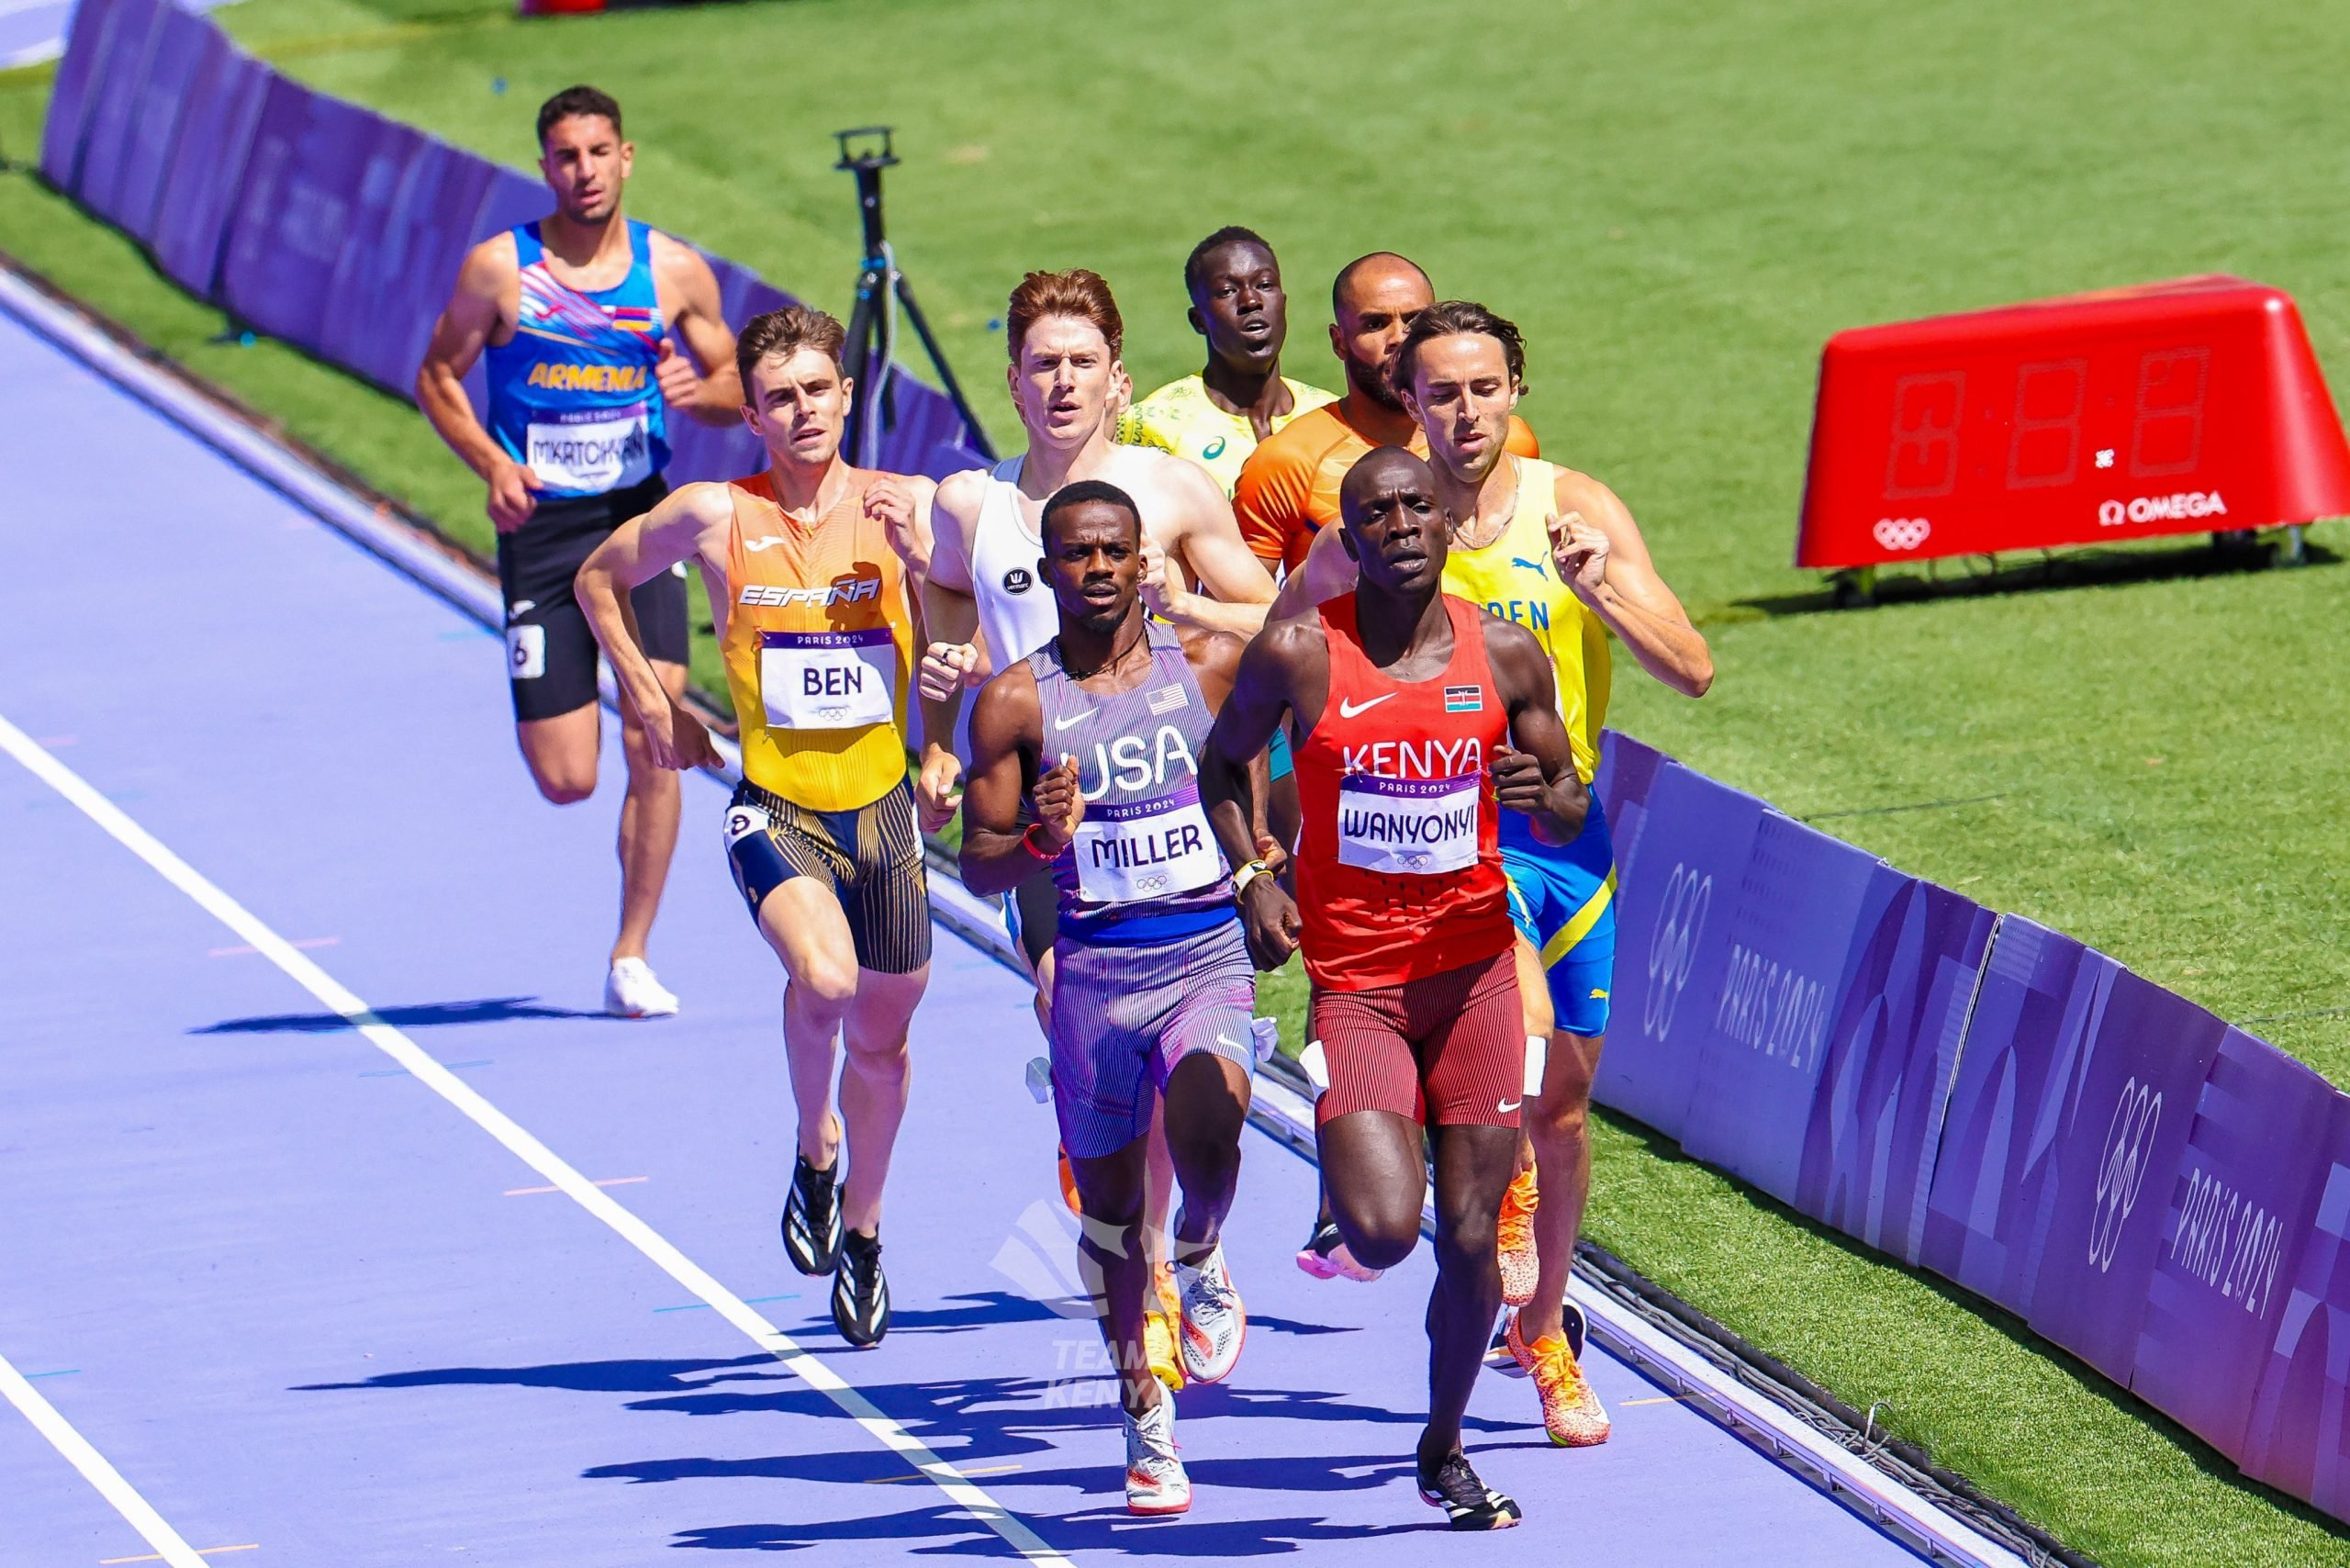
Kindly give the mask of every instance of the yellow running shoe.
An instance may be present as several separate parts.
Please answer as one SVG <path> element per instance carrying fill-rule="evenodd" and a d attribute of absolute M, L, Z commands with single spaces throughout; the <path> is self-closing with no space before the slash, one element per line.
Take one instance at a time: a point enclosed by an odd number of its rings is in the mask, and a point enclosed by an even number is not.
<path fill-rule="evenodd" d="M 1185 1368 L 1169 1316 L 1153 1309 L 1145 1315 L 1144 1339 L 1147 1362 L 1152 1373 L 1169 1393 L 1182 1390 L 1186 1381 Z"/>
<path fill-rule="evenodd" d="M 1541 1402 L 1546 1430 L 1554 1444 L 1572 1447 L 1595 1446 L 1606 1440 L 1612 1429 L 1610 1420 L 1582 1372 L 1566 1336 L 1562 1332 L 1543 1337 L 1529 1346 L 1522 1338 L 1517 1315 L 1513 1312 L 1505 1333 L 1509 1351 L 1532 1377 Z"/>
<path fill-rule="evenodd" d="M 1532 1300 L 1539 1284 L 1539 1259 L 1532 1224 L 1539 1202 L 1536 1170 L 1530 1168 L 1519 1174 L 1510 1184 L 1504 1196 L 1497 1221 L 1497 1250 L 1505 1302 L 1512 1307 L 1522 1306 Z"/>

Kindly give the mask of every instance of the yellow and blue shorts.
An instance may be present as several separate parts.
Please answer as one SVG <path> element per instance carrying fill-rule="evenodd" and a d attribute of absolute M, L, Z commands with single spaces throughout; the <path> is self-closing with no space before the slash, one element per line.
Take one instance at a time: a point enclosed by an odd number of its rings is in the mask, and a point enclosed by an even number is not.
<path fill-rule="evenodd" d="M 1588 1038 L 1606 1033 L 1616 944 L 1616 869 L 1605 812 L 1595 792 L 1581 834 L 1570 845 L 1553 847 L 1536 841 L 1527 817 L 1515 812 L 1501 812 L 1500 846 L 1513 924 L 1540 955 L 1553 1004 L 1555 1028 Z"/>

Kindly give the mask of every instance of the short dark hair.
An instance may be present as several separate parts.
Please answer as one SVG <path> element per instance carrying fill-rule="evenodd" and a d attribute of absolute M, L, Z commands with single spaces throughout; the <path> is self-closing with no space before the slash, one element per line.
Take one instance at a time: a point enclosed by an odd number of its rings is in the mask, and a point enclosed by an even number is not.
<path fill-rule="evenodd" d="M 1393 374 L 1394 387 L 1399 393 L 1411 388 L 1418 349 L 1431 339 L 1457 335 L 1485 335 L 1494 339 L 1502 345 L 1511 382 L 1522 385 L 1525 366 L 1524 339 L 1518 327 L 1479 303 L 1460 300 L 1438 301 L 1413 319 L 1400 346 Z"/>
<path fill-rule="evenodd" d="M 1195 293 L 1203 283 L 1203 271 L 1207 258 L 1217 251 L 1230 245 L 1246 244 L 1256 246 L 1279 262 L 1270 245 L 1261 235 L 1252 230 L 1240 225 L 1226 225 L 1208 235 L 1193 247 L 1184 263 L 1183 275 L 1186 293 Z"/>
<path fill-rule="evenodd" d="M 1072 482 L 1057 490 L 1045 503 L 1040 519 L 1039 534 L 1041 543 L 1048 552 L 1052 547 L 1055 526 L 1061 516 L 1083 504 L 1102 502 L 1124 510 L 1131 519 L 1136 544 L 1141 543 L 1142 527 L 1137 504 L 1125 489 L 1105 481 L 1088 479 Z"/>
<path fill-rule="evenodd" d="M 787 357 L 803 348 L 816 349 L 840 365 L 845 339 L 845 328 L 834 316 L 813 307 L 797 304 L 755 316 L 745 325 L 737 341 L 735 358 L 745 403 L 752 401 L 752 374 L 755 366 L 769 356 Z"/>
<path fill-rule="evenodd" d="M 1424 282 L 1429 281 L 1424 269 L 1409 258 L 1393 252 L 1375 252 L 1359 257 L 1343 266 L 1334 277 L 1331 297 L 1331 307 L 1334 319 L 1339 313 L 1343 293 L 1356 273 L 1374 263 L 1390 262 L 1400 263 L 1418 273 Z"/>
<path fill-rule="evenodd" d="M 543 104 L 538 113 L 536 128 L 537 139 L 543 150 L 549 131 L 563 119 L 576 117 L 601 117 L 610 119 L 616 135 L 623 132 L 621 111 L 616 100 L 598 88 L 585 84 L 576 84 L 556 94 Z"/>

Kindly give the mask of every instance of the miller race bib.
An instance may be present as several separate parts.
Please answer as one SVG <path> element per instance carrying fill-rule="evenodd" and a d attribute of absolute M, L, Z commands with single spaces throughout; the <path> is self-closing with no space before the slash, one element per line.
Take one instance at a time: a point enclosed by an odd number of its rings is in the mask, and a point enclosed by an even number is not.
<path fill-rule="evenodd" d="M 763 632 L 758 673 L 767 725 L 794 731 L 863 728 L 893 721 L 897 655 L 890 629 L 877 627 L 848 633 Z"/>
<path fill-rule="evenodd" d="M 1155 800 L 1109 806 L 1089 805 L 1071 843 L 1080 897 L 1095 903 L 1118 903 L 1169 897 L 1208 887 L 1224 875 L 1224 864 L 1199 799 L 1196 782 L 1188 780 L 1181 789 Z"/>
<path fill-rule="evenodd" d="M 1382 874 L 1427 875 L 1460 871 L 1476 863 L 1479 850 L 1479 813 L 1483 774 L 1472 773 L 1441 779 L 1406 780 L 1352 775 L 1343 778 L 1337 797 L 1339 863 Z"/>
<path fill-rule="evenodd" d="M 598 494 L 635 485 L 651 476 L 650 404 L 618 409 L 534 410 L 527 428 L 526 465 L 553 490 Z"/>

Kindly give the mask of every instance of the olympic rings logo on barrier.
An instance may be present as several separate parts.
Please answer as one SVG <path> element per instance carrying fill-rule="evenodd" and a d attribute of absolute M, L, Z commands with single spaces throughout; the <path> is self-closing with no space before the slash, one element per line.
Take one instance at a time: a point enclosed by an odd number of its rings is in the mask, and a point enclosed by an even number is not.
<path fill-rule="evenodd" d="M 1890 551 L 1912 550 L 1922 544 L 1932 532 L 1930 521 L 1922 518 L 1882 518 L 1873 527 L 1874 537 L 1882 547 Z"/>
<path fill-rule="evenodd" d="M 2109 1123 L 2098 1175 L 2094 1214 L 2088 1245 L 2088 1261 L 2103 1272 L 2108 1271 L 2117 1253 L 2119 1241 L 2145 1179 L 2152 1143 L 2159 1126 L 2164 1095 L 2133 1077 L 2125 1083 Z"/>
<path fill-rule="evenodd" d="M 1709 910 L 1714 878 L 1676 863 L 1665 887 L 1662 907 L 1650 942 L 1647 966 L 1648 986 L 1643 1001 L 1642 1027 L 1643 1034 L 1662 1041 L 1673 1025 L 1680 996 L 1687 982 L 1694 964 L 1695 946 Z"/>

